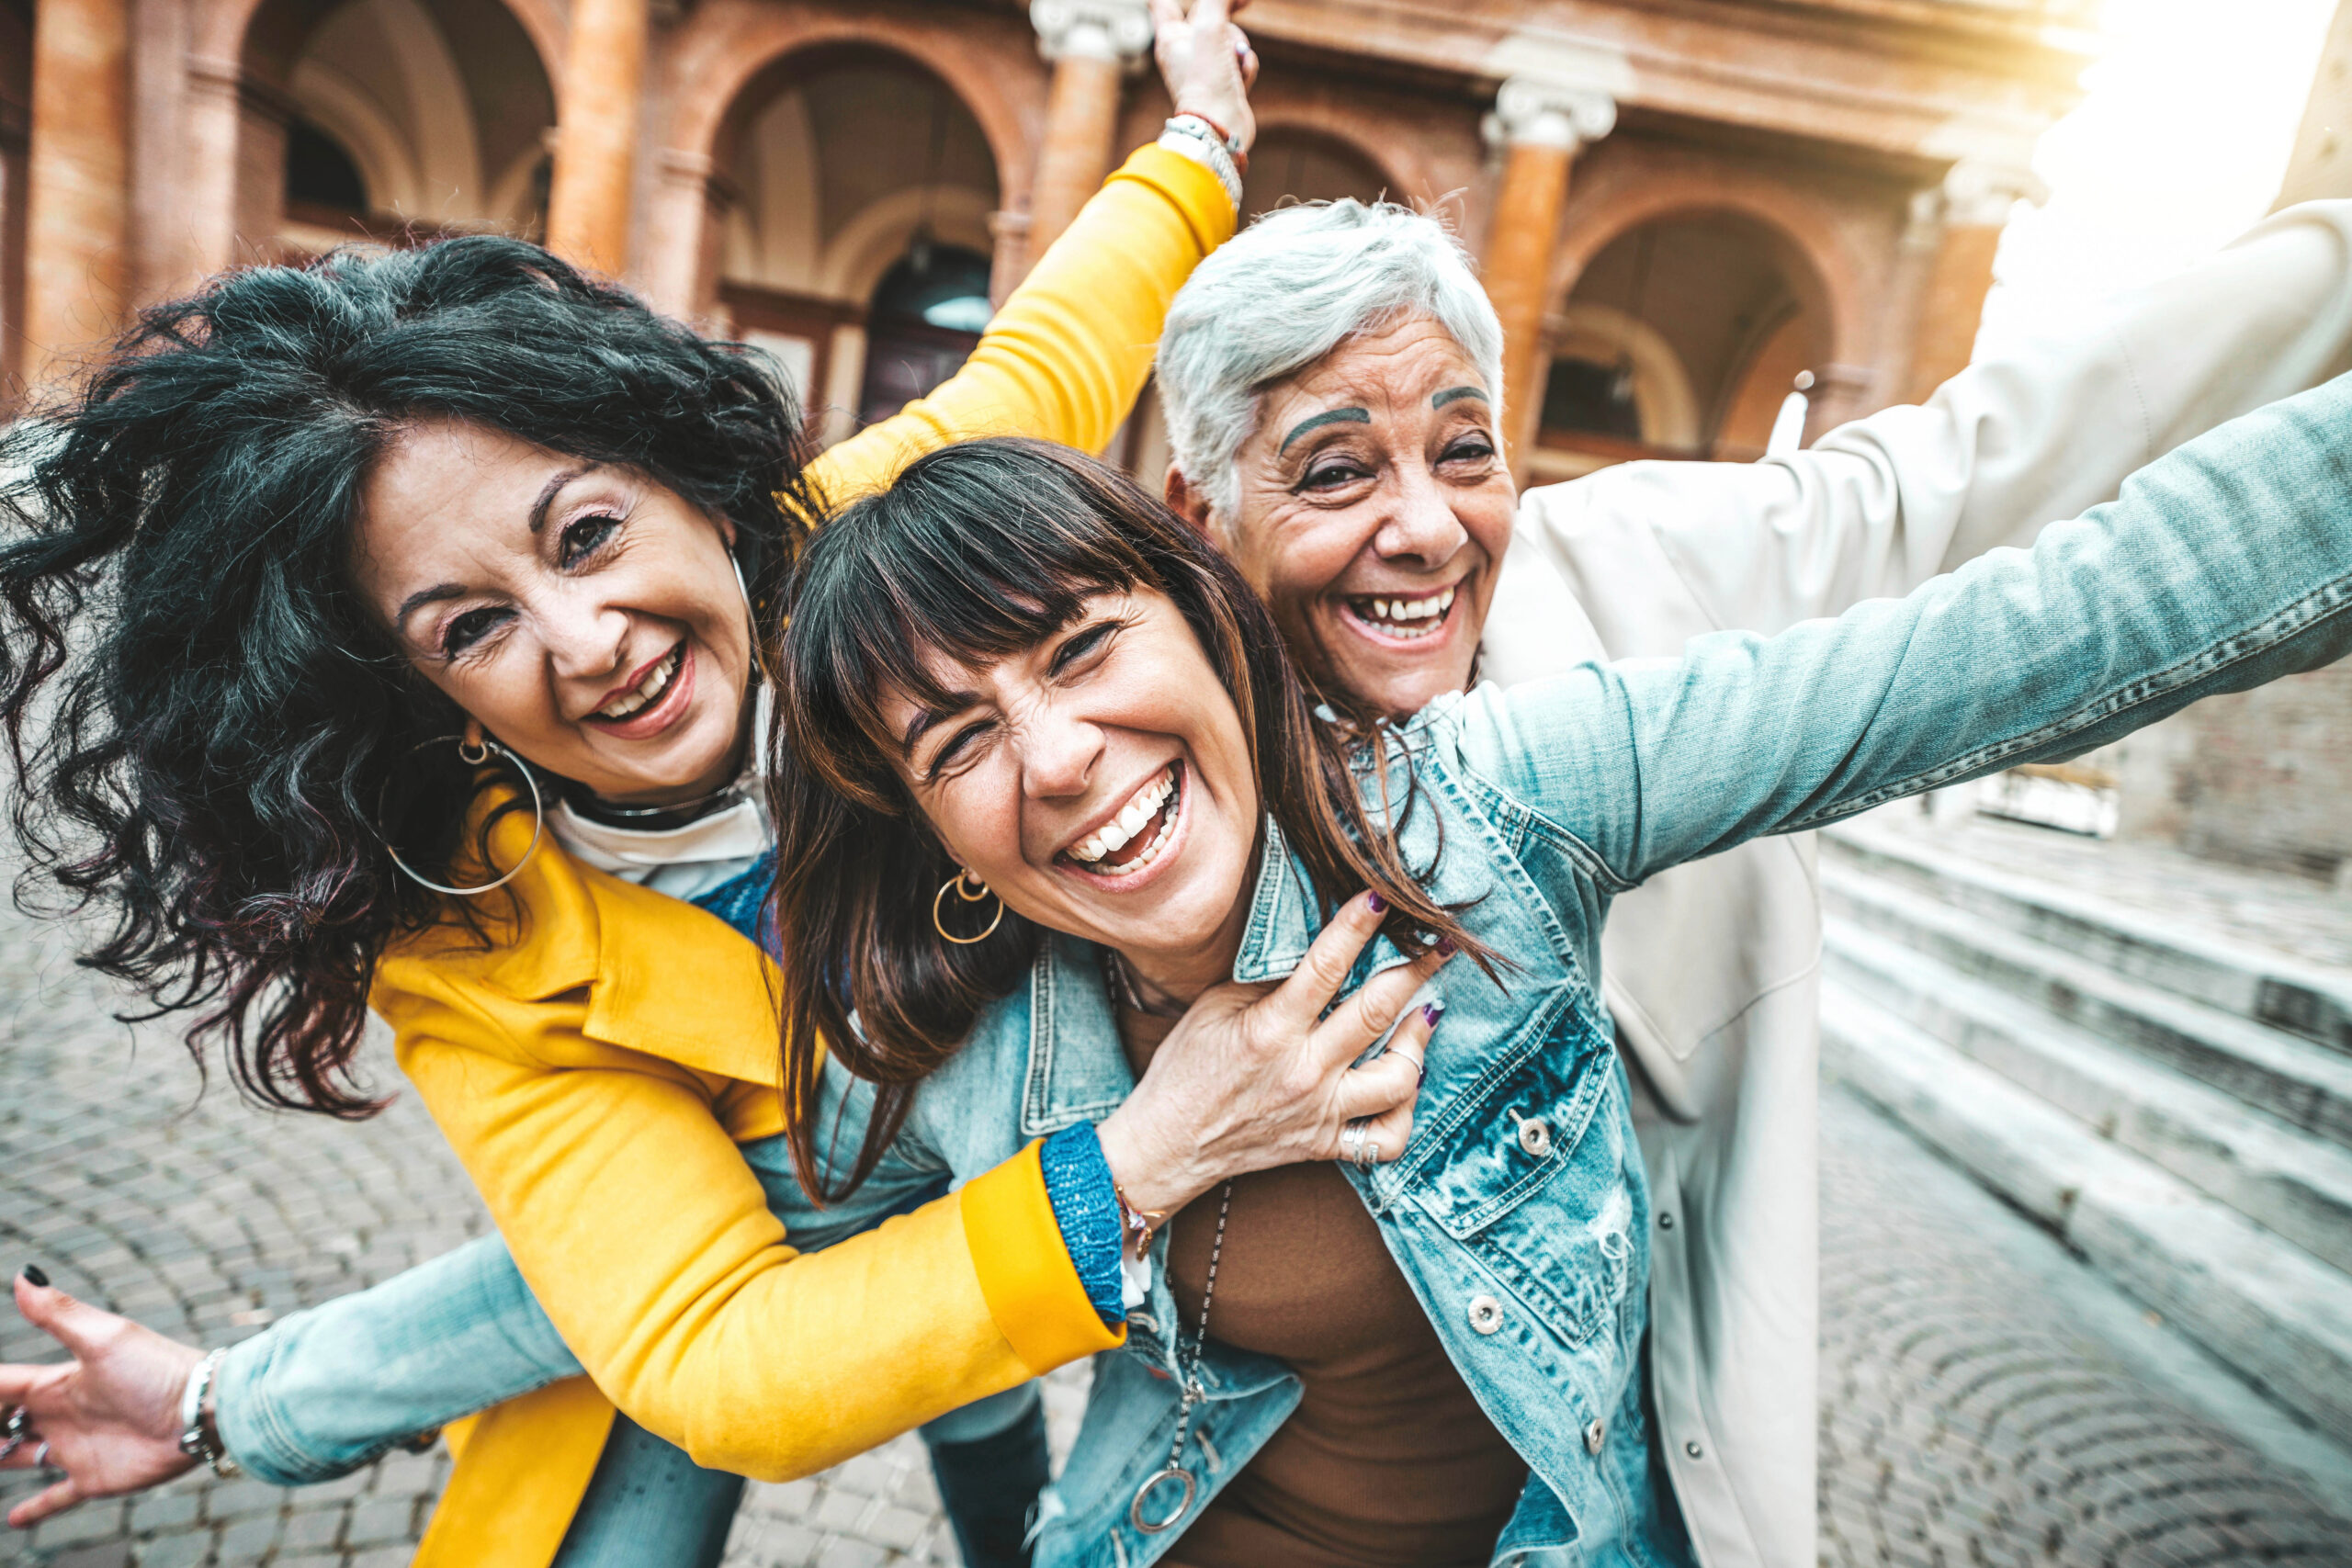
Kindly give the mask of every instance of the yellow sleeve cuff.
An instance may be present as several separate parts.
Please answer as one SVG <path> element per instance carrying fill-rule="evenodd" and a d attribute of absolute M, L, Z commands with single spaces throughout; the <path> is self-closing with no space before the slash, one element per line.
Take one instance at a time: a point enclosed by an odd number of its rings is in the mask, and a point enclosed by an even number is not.
<path fill-rule="evenodd" d="M 997 1327 L 1022 1359 L 1039 1374 L 1078 1359 L 1124 1345 L 1125 1328 L 1108 1329 L 1092 1305 L 1068 1251 L 1046 1189 L 1040 1156 L 1041 1143 L 1033 1142 L 1016 1156 L 963 1186 L 960 1198 L 967 1239 L 982 1292 Z"/>
<path fill-rule="evenodd" d="M 1198 162 L 1154 144 L 1147 144 L 1134 152 L 1110 178 L 1132 180 L 1149 186 L 1166 197 L 1185 219 L 1204 257 L 1234 235 L 1239 216 L 1216 175 Z"/>

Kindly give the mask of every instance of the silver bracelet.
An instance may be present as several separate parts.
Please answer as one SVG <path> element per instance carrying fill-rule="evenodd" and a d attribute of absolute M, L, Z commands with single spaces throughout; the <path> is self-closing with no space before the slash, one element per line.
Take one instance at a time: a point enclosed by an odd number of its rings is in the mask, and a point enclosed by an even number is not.
<path fill-rule="evenodd" d="M 1204 121 L 1190 114 L 1172 117 L 1165 124 L 1159 144 L 1204 164 L 1216 178 L 1238 214 L 1244 198 L 1240 174 L 1226 143 Z"/>
<path fill-rule="evenodd" d="M 226 1353 L 225 1348 L 209 1351 L 195 1368 L 183 1393 L 179 1412 L 182 1429 L 178 1441 L 180 1452 L 205 1461 L 219 1477 L 232 1480 L 243 1472 L 205 1424 L 205 1404 L 219 1367 Z"/>

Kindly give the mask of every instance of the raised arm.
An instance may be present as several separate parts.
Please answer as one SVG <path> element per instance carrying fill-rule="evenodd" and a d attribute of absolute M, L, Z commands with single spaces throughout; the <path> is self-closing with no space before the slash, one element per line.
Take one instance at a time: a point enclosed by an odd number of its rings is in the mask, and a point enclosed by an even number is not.
<path fill-rule="evenodd" d="M 1878 600 L 1768 638 L 1731 632 L 1693 639 L 1679 660 L 1596 666 L 1504 693 L 1489 685 L 1468 700 L 1462 734 L 1466 760 L 1576 840 L 1589 871 L 1621 886 L 1759 835 L 1813 828 L 1888 800 L 2030 761 L 2072 756 L 2152 722 L 2203 695 L 2241 689 L 2334 660 L 2352 644 L 2352 376 L 2213 431 L 2132 477 L 2117 501 L 2043 532 L 2031 551 L 1996 550 L 1897 601 Z"/>
<path fill-rule="evenodd" d="M 1170 301 L 1198 263 L 1235 231 L 1238 195 L 1228 195 L 1196 141 L 1172 134 L 1134 153 L 1070 223 L 998 310 L 971 355 L 955 377 L 895 416 L 830 449 L 809 470 L 814 488 L 834 507 L 884 484 L 904 465 L 930 449 L 982 435 L 1023 434 L 1094 452 L 1102 449 L 1130 411 L 1148 375 Z M 1156 48 L 1170 98 L 1182 109 L 1198 112 L 1247 143 L 1252 132 L 1246 91 L 1256 66 L 1244 39 L 1229 24 L 1227 0 L 1195 0 L 1182 18 L 1175 0 L 1153 0 Z"/>
<path fill-rule="evenodd" d="M 2112 498 L 2126 475 L 2229 419 L 2315 386 L 2352 367 L 2352 201 L 2301 205 L 2265 222 L 2225 251 L 2163 283 L 2118 295 L 2078 321 L 2011 340 L 1948 381 L 1923 405 L 1893 407 L 1833 430 L 1809 449 L 1749 464 L 1634 462 L 1526 495 L 1518 524 L 1528 543 L 1579 597 L 1612 656 L 1672 656 L 1692 626 L 1770 632 L 1874 596 L 1896 595 L 1998 545 L 2029 543 L 2038 528 Z"/>

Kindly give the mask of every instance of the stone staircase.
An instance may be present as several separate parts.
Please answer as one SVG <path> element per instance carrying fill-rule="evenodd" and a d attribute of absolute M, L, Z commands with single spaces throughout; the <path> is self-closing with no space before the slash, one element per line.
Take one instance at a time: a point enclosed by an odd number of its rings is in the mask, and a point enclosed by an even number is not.
<path fill-rule="evenodd" d="M 1820 877 L 1826 918 L 1823 1019 L 1824 1067 L 1882 1105 L 2008 1201 L 2040 1220 L 2139 1298 L 2339 1443 L 2352 1447 L 2352 972 L 2219 934 L 2186 911 L 1959 853 L 1939 837 L 1866 817 L 1821 835 Z"/>

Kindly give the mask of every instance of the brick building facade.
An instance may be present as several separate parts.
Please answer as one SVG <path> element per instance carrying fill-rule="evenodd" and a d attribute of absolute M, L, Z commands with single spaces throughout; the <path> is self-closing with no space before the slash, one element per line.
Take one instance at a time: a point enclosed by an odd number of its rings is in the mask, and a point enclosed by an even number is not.
<path fill-rule="evenodd" d="M 137 304 L 184 289 L 219 267 L 349 242 L 486 228 L 522 231 L 628 280 L 662 309 L 775 348 L 836 435 L 934 378 L 1125 149 L 1148 139 L 1169 108 L 1150 72 L 1145 0 L 0 0 L 0 343 L 15 378 L 38 382 Z M 1965 360 L 1990 275 L 1991 253 L 2036 137 L 2074 97 L 2083 55 L 2066 41 L 2091 0 L 1260 0 L 1246 17 L 1264 60 L 1249 202 L 1382 194 L 1449 209 L 1476 254 L 1510 329 L 1519 465 L 1530 478 L 1557 478 L 1640 452 L 1752 457 L 1799 372 L 1810 372 L 1811 429 L 1918 393 Z M 1149 404 L 1122 438 L 1129 462 L 1157 460 Z"/>

